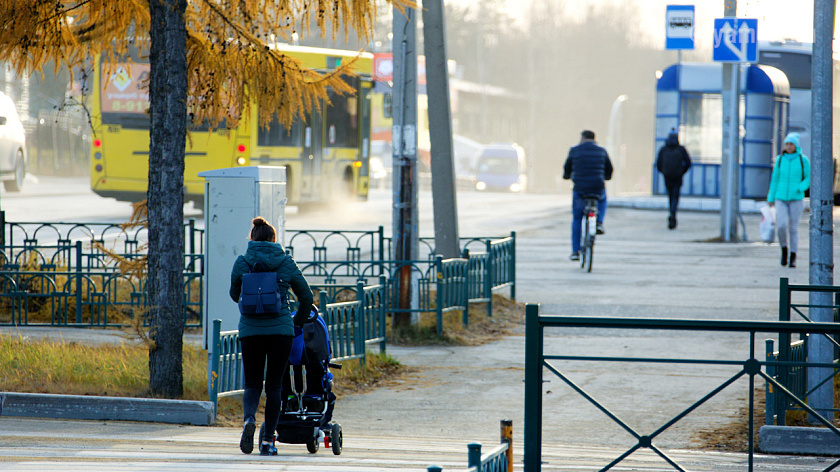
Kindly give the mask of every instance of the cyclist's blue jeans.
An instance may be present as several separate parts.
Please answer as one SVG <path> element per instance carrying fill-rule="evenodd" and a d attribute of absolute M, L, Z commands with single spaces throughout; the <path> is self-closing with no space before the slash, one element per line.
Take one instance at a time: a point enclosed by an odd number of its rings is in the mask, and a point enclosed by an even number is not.
<path fill-rule="evenodd" d="M 572 223 L 571 227 L 572 235 L 572 252 L 578 252 L 580 249 L 580 245 L 582 226 L 581 222 L 585 208 L 585 201 L 583 198 L 584 194 L 580 192 L 573 192 L 572 207 Z M 602 190 L 598 204 L 598 208 L 597 223 L 603 223 L 607 205 L 606 192 Z"/>

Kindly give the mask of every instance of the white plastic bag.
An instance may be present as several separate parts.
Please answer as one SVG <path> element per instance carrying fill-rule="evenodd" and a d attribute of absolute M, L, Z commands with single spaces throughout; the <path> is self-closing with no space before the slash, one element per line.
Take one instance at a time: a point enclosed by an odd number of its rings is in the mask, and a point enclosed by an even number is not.
<path fill-rule="evenodd" d="M 760 236 L 762 241 L 769 244 L 774 242 L 775 232 L 775 207 L 771 207 L 768 205 L 762 205 L 760 209 L 762 216 L 760 224 Z"/>

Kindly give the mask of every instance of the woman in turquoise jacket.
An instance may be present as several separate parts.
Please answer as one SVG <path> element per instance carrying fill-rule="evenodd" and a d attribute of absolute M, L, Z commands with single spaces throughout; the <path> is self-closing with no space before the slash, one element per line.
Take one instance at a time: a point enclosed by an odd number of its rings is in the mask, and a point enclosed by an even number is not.
<path fill-rule="evenodd" d="M 810 186 L 810 164 L 806 156 L 802 154 L 797 133 L 789 133 L 785 139 L 782 153 L 775 159 L 767 200 L 768 204 L 776 207 L 776 221 L 779 240 L 781 247 L 781 266 L 787 265 L 791 268 L 796 268 L 796 255 L 798 247 L 798 224 L 804 209 L 804 201 L 805 192 Z M 790 246 L 790 251 L 788 254 L 788 235 Z"/>
<path fill-rule="evenodd" d="M 266 396 L 265 423 L 266 438 L 260 438 L 260 455 L 276 455 L 277 451 L 273 444 L 274 434 L 280 414 L 282 379 L 287 368 L 295 332 L 294 325 L 302 326 L 307 320 L 312 309 L 313 297 L 310 287 L 295 262 L 276 241 L 276 231 L 263 217 L 254 218 L 246 253 L 236 259 L 231 274 L 230 296 L 236 302 L 240 298 L 243 274 L 250 272 L 256 263 L 262 263 L 266 271 L 276 272 L 278 287 L 282 295 L 280 313 L 256 316 L 241 314 L 238 329 L 243 365 L 244 391 L 242 402 L 245 422 L 240 442 L 242 452 L 248 454 L 253 451 L 253 439 L 256 426 L 256 414 L 264 383 Z M 288 300 L 288 291 L 291 287 L 298 301 L 298 311 L 293 319 L 290 315 Z"/>

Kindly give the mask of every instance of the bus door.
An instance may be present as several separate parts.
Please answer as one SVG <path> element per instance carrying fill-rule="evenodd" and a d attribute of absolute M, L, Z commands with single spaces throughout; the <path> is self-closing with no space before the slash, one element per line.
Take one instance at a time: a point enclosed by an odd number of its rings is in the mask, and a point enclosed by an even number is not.
<path fill-rule="evenodd" d="M 303 135 L 303 154 L 301 158 L 302 164 L 301 200 L 312 199 L 317 200 L 321 195 L 321 174 L 322 168 L 323 134 L 322 130 L 323 124 L 321 113 L 315 112 L 306 116 L 306 124 Z"/>

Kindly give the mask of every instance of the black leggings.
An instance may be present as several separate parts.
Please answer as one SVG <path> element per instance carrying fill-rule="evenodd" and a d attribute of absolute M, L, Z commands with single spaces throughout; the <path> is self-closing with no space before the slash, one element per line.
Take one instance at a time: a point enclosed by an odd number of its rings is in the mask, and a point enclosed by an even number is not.
<path fill-rule="evenodd" d="M 243 365 L 244 381 L 243 410 L 245 419 L 256 416 L 263 385 L 265 379 L 266 402 L 265 415 L 265 432 L 273 432 L 276 428 L 280 413 L 282 378 L 287 368 L 293 340 L 293 336 L 283 335 L 257 335 L 240 338 Z"/>

